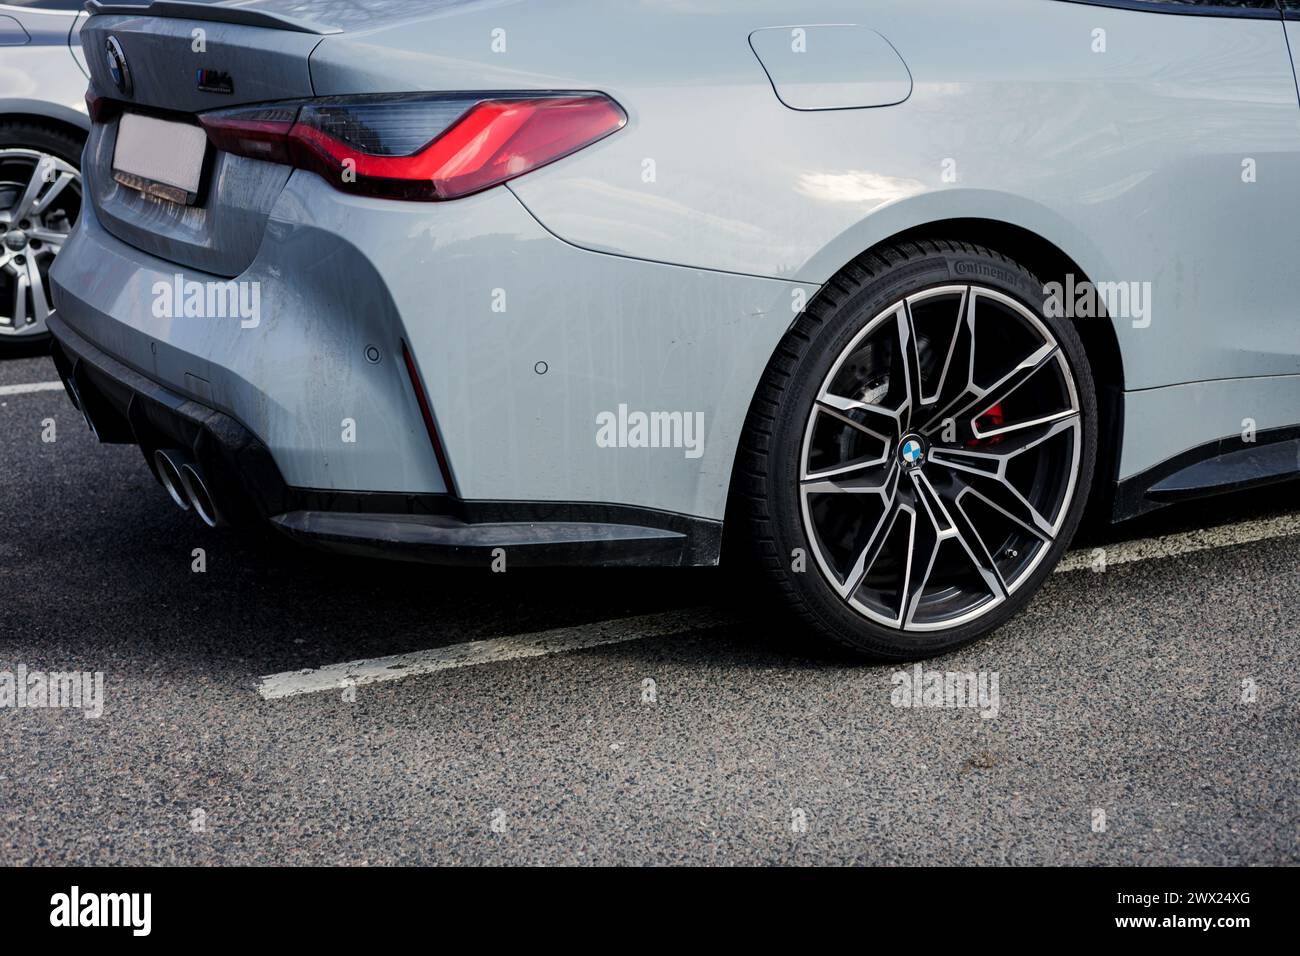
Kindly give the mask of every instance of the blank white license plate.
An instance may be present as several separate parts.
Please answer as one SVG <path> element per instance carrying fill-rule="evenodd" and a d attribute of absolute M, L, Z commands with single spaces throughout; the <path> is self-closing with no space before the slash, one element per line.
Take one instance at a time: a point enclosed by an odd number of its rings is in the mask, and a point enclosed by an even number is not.
<path fill-rule="evenodd" d="M 206 134 L 200 126 L 163 120 L 148 116 L 127 112 L 120 117 L 113 161 L 113 176 L 117 182 L 155 197 L 187 205 L 197 201 L 207 143 Z"/>

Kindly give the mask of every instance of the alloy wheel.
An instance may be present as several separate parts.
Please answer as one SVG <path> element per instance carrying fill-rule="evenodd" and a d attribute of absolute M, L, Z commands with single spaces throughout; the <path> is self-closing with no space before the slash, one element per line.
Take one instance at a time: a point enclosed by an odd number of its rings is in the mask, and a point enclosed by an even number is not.
<path fill-rule="evenodd" d="M 843 601 L 874 623 L 903 631 L 935 631 L 955 628 L 988 614 L 1024 584 L 1051 549 L 1065 521 L 1078 477 L 1082 441 L 1080 403 L 1071 367 L 1051 330 L 1022 303 L 994 289 L 973 285 L 944 285 L 910 295 L 876 315 L 842 350 L 818 390 L 804 433 L 799 474 L 802 523 L 820 571 Z"/>
<path fill-rule="evenodd" d="M 81 178 L 76 168 L 61 158 L 35 149 L 4 148 L 0 150 L 0 336 L 38 335 L 45 331 L 45 321 L 52 310 L 48 278 L 49 267 L 69 237 L 82 203 Z"/>

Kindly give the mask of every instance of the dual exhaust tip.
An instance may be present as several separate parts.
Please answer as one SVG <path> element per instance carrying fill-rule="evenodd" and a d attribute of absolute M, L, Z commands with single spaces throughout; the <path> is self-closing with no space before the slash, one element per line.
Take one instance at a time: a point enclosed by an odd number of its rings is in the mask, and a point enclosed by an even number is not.
<path fill-rule="evenodd" d="M 101 440 L 99 432 L 86 407 L 78 386 L 73 378 L 69 377 L 64 382 L 65 388 L 75 408 L 82 413 L 84 420 L 92 435 L 97 441 Z"/>
<path fill-rule="evenodd" d="M 154 460 L 161 483 L 172 499 L 183 510 L 193 509 L 207 527 L 216 527 L 222 519 L 199 468 L 184 452 L 174 449 L 159 449 L 154 454 Z"/>

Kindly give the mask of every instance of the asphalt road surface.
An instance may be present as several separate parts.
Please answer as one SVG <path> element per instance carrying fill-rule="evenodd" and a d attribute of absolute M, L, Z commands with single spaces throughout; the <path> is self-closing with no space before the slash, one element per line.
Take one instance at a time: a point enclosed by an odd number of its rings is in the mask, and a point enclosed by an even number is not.
<path fill-rule="evenodd" d="M 57 378 L 47 358 L 0 361 L 0 672 L 103 672 L 102 717 L 67 708 L 0 706 L 0 864 L 541 863 L 1271 864 L 1300 862 L 1300 513 L 1293 488 L 1199 504 L 1116 530 L 1089 529 L 1073 570 L 1056 574 L 1024 613 L 988 640 L 925 664 L 925 672 L 972 673 L 986 681 L 985 707 L 899 707 L 897 666 L 856 666 L 808 656 L 777 619 L 744 614 L 745 589 L 720 571 L 459 571 L 321 556 L 259 531 L 208 530 L 170 504 L 133 447 L 98 446 L 61 392 L 13 389 Z M 1094 547 L 1106 550 L 1106 570 L 1092 571 Z M 194 549 L 203 548 L 207 570 L 194 571 Z"/>

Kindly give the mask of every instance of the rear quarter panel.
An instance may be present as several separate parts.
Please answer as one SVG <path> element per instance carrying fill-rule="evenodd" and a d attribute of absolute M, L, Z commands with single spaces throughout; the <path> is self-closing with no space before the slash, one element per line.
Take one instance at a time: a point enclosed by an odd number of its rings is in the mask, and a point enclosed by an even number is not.
<path fill-rule="evenodd" d="M 1285 36 L 1280 20 L 1168 15 L 1045 0 L 818 0 L 795 5 L 767 0 L 736 4 L 550 2 L 487 4 L 423 23 L 327 38 L 312 56 L 312 77 L 321 93 L 374 88 L 597 88 L 612 94 L 630 113 L 626 131 L 510 185 L 547 229 L 587 249 L 712 269 L 823 283 L 856 254 L 904 229 L 947 218 L 970 217 L 1007 221 L 1043 236 L 1069 254 L 1093 281 L 1151 282 L 1150 324 L 1115 321 L 1130 390 L 1199 380 L 1300 372 L 1291 287 L 1259 278 L 1288 272 L 1300 199 L 1300 117 Z M 780 103 L 747 40 L 755 29 L 818 23 L 862 24 L 886 37 L 906 63 L 915 87 L 902 104 L 870 109 L 795 111 Z M 1247 159 L 1258 169 L 1256 182 L 1242 182 Z"/>

